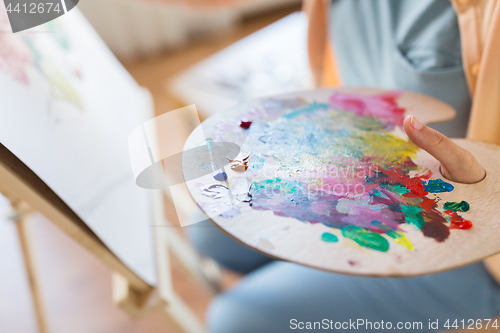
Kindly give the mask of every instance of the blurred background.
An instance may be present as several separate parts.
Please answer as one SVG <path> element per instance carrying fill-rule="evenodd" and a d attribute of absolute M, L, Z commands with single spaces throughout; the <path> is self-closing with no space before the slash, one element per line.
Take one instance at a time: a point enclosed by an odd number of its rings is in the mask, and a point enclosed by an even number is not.
<path fill-rule="evenodd" d="M 227 108 L 242 100 L 296 90 L 303 90 L 312 87 L 306 48 L 307 18 L 300 12 L 302 0 L 183 0 L 178 1 L 98 0 L 84 0 L 78 5 L 80 9 L 107 45 L 140 84 L 151 91 L 158 109 L 162 113 L 194 102 L 203 118 Z"/>
<path fill-rule="evenodd" d="M 107 45 L 139 84 L 151 91 L 157 115 L 194 103 L 203 119 L 243 100 L 297 90 L 304 90 L 313 87 L 307 58 L 306 43 L 307 18 L 300 12 L 301 0 L 221 0 L 149 1 L 127 0 L 81 0 L 78 7 Z M 93 333 L 106 332 L 173 332 L 162 318 L 154 314 L 134 322 L 112 303 L 111 270 L 40 214 L 33 214 L 30 218 L 31 243 L 44 299 L 49 332 Z M 36 321 L 26 273 L 14 222 L 8 219 L 10 209 L 7 201 L 0 197 L 0 282 L 0 333 L 36 332 Z M 173 259 L 172 266 L 174 287 L 201 320 L 211 297 L 210 293 L 199 285 L 181 265 Z M 228 288 L 240 278 L 237 274 L 223 272 L 223 287 Z M 192 130 L 179 119 L 179 126 L 186 131 Z"/>

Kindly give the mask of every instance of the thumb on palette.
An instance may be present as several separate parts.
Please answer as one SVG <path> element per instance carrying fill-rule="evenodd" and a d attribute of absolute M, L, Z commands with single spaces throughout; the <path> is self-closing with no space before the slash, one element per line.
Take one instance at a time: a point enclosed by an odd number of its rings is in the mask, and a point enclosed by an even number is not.
<path fill-rule="evenodd" d="M 419 147 L 425 150 L 434 157 L 441 163 L 441 170 L 445 178 L 456 182 L 469 184 L 481 181 L 486 175 L 484 169 L 470 152 L 460 147 L 450 139 L 441 133 L 423 124 L 414 117 L 410 115 L 405 118 L 403 123 L 404 129 L 410 139 Z"/>

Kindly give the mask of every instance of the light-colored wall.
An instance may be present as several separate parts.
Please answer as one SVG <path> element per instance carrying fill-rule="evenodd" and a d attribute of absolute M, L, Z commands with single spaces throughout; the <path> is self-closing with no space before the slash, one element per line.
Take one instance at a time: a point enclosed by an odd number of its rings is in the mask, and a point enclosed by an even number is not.
<path fill-rule="evenodd" d="M 179 48 L 188 43 L 192 38 L 197 37 L 222 33 L 235 26 L 245 15 L 253 15 L 279 8 L 298 4 L 302 0 L 259 0 L 245 2 L 228 7 L 223 7 L 207 10 L 189 8 L 179 4 L 167 4 L 144 2 L 133 0 L 86 0 L 79 2 L 78 7 L 97 31 L 101 37 L 116 56 L 123 60 L 130 60 L 140 56 L 148 56 L 156 54 L 164 50 L 170 50 Z"/>

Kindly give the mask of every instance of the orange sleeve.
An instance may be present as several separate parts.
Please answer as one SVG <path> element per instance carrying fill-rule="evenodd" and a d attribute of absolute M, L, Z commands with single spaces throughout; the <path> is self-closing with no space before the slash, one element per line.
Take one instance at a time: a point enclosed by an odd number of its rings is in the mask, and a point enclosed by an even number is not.
<path fill-rule="evenodd" d="M 333 46 L 326 40 L 325 44 L 323 64 L 323 69 L 322 69 L 320 85 L 322 87 L 337 87 L 342 85 L 340 74 L 338 69 L 335 55 Z"/>
<path fill-rule="evenodd" d="M 469 123 L 467 138 L 480 140 L 500 144 L 500 42 L 500 2 L 496 2 L 493 11 L 485 39 L 480 62 L 469 66 L 474 71 L 471 74 L 476 76 L 475 87 L 473 87 L 472 106 Z"/>
<path fill-rule="evenodd" d="M 334 52 L 328 40 L 328 17 L 330 0 L 305 0 L 303 8 L 309 19 L 307 37 L 307 42 L 309 62 L 314 82 L 315 87 L 334 86 L 340 85 L 340 78 L 339 73 L 336 69 L 336 65 L 334 57 Z"/>

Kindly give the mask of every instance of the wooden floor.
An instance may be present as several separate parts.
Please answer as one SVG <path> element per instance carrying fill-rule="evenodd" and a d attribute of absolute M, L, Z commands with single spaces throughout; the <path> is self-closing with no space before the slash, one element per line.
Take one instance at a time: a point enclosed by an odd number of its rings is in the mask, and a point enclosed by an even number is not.
<path fill-rule="evenodd" d="M 158 316 L 153 315 L 134 322 L 128 318 L 114 306 L 111 300 L 111 271 L 41 215 L 35 215 L 30 220 L 30 227 L 46 308 L 49 333 L 130 333 L 135 332 L 139 333 L 173 332 Z M 298 8 L 292 8 L 245 21 L 239 28 L 213 39 L 201 40 L 182 50 L 147 59 L 124 64 L 140 85 L 144 86 L 152 92 L 157 115 L 184 106 L 167 97 L 164 81 L 207 56 L 286 15 Z M 0 218 L 0 298 L 0 333 L 36 333 L 36 323 L 16 232 L 13 222 Z M 173 262 L 173 280 L 177 291 L 196 312 L 201 320 L 211 296 L 193 281 L 177 262 Z M 5 216 L 8 210 L 7 203 L 0 197 L 0 216 Z M 236 280 L 237 276 L 225 273 L 229 285 Z"/>

